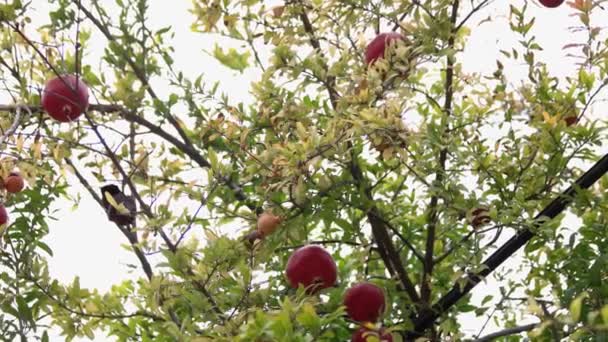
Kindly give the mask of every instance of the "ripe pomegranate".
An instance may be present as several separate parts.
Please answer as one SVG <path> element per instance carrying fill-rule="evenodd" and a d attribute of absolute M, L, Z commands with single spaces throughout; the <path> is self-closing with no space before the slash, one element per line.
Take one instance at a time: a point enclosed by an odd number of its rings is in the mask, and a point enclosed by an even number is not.
<path fill-rule="evenodd" d="M 542 5 L 549 8 L 555 8 L 561 5 L 564 1 L 565 0 L 539 0 Z"/>
<path fill-rule="evenodd" d="M 3 225 L 7 223 L 8 221 L 8 214 L 4 205 L 0 204 L 0 225 Z"/>
<path fill-rule="evenodd" d="M 286 275 L 291 287 L 296 288 L 301 284 L 306 288 L 308 294 L 312 294 L 322 289 L 330 287 L 336 283 L 337 277 L 337 267 L 333 258 L 326 250 L 319 246 L 315 245 L 308 245 L 298 249 L 289 257 L 286 268 Z"/>
<path fill-rule="evenodd" d="M 17 193 L 23 190 L 24 186 L 24 181 L 22 177 L 19 173 L 13 172 L 9 174 L 9 176 L 5 179 L 4 184 L 4 186 L 7 192 L 12 193 Z"/>
<path fill-rule="evenodd" d="M 362 327 L 353 333 L 351 341 L 354 342 L 392 342 L 393 340 L 392 334 L 391 334 L 384 329 L 383 328 L 378 331 Z"/>
<path fill-rule="evenodd" d="M 74 120 L 80 116 L 88 107 L 88 87 L 81 79 L 73 75 L 64 75 L 66 76 L 56 77 L 47 82 L 42 97 L 42 106 L 47 113 L 56 120 L 62 122 L 69 122 Z"/>
<path fill-rule="evenodd" d="M 346 311 L 350 318 L 356 321 L 363 322 L 376 322 L 385 309 L 385 298 L 382 289 L 371 283 L 364 282 L 356 284 L 345 292 L 343 302 L 346 307 Z"/>
<path fill-rule="evenodd" d="M 366 62 L 368 65 L 374 62 L 378 59 L 384 57 L 387 46 L 392 42 L 401 39 L 405 39 L 400 33 L 392 32 L 387 33 L 381 33 L 372 40 L 366 48 L 365 57 Z"/>
<path fill-rule="evenodd" d="M 265 237 L 269 235 L 274 232 L 281 222 L 282 221 L 281 217 L 276 216 L 268 212 L 264 212 L 258 217 L 257 224 L 257 231 L 260 237 Z"/>

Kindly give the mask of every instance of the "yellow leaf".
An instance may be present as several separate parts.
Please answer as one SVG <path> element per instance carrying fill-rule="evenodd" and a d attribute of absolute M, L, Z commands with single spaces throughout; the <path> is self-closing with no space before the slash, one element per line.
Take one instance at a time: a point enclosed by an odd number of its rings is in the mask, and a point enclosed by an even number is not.
<path fill-rule="evenodd" d="M 306 129 L 302 123 L 298 121 L 296 124 L 297 132 L 300 139 L 304 139 L 307 138 L 308 134 L 307 130 Z"/>
<path fill-rule="evenodd" d="M 393 147 L 389 147 L 385 149 L 384 149 L 382 153 L 382 156 L 384 160 L 388 160 L 391 159 L 394 153 L 394 149 Z"/>
<path fill-rule="evenodd" d="M 24 140 L 23 136 L 19 134 L 16 140 L 16 148 L 18 152 L 21 152 L 23 148 Z"/>
<path fill-rule="evenodd" d="M 149 161 L 148 157 L 148 153 L 144 151 L 143 150 L 137 157 L 135 161 L 135 164 L 139 170 L 146 171 L 147 171 L 148 167 L 148 161 Z"/>
<path fill-rule="evenodd" d="M 307 189 L 302 178 L 300 177 L 295 188 L 294 195 L 294 199 L 297 205 L 302 205 L 306 202 L 307 198 Z"/>
<path fill-rule="evenodd" d="M 375 324 L 372 322 L 363 322 L 362 325 L 365 328 L 372 330 L 376 330 L 377 328 L 376 324 Z"/>
<path fill-rule="evenodd" d="M 212 241 L 217 240 L 218 236 L 214 232 L 209 229 L 205 228 L 204 230 L 205 236 L 206 234 L 207 240 L 208 242 Z"/>
<path fill-rule="evenodd" d="M 553 126 L 557 125 L 557 124 L 559 116 L 560 115 L 552 116 L 547 112 L 545 110 L 543 113 L 543 118 L 545 123 L 550 124 L 548 125 Z"/>
<path fill-rule="evenodd" d="M 608 323 L 608 305 L 606 305 L 602 307 L 601 312 L 602 320 L 605 322 L 603 323 Z"/>
<path fill-rule="evenodd" d="M 34 144 L 33 149 L 34 160 L 35 159 L 41 159 L 41 149 L 42 145 L 40 141 L 38 141 Z"/>
<path fill-rule="evenodd" d="M 89 302 L 85 304 L 85 308 L 88 312 L 93 313 L 99 312 L 98 311 L 98 307 L 94 304 L 95 303 Z"/>
<path fill-rule="evenodd" d="M 104 195 L 109 204 L 114 208 L 121 214 L 125 215 L 129 214 L 129 210 L 125 207 L 123 203 L 117 203 L 113 197 L 109 192 L 104 192 Z"/>
<path fill-rule="evenodd" d="M 247 146 L 246 145 L 246 140 L 248 135 L 250 131 L 248 128 L 244 128 L 241 132 L 240 141 L 240 145 L 243 147 Z"/>
<path fill-rule="evenodd" d="M 570 303 L 570 308 L 569 306 L 571 317 L 574 322 L 578 322 L 580 319 L 582 309 L 583 301 L 586 297 L 586 293 L 584 293 L 580 295 Z"/>

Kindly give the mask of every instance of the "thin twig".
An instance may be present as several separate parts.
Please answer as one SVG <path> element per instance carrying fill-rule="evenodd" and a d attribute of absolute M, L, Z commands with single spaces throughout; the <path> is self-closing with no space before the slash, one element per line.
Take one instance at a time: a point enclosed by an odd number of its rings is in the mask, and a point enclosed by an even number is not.
<path fill-rule="evenodd" d="M 535 329 L 540 324 L 536 323 L 531 324 L 510 328 L 497 332 L 493 333 L 472 341 L 473 342 L 486 342 L 493 341 L 498 338 L 501 337 L 517 334 Z"/>
<path fill-rule="evenodd" d="M 22 117 L 21 110 L 24 109 L 28 112 L 31 117 L 33 115 L 32 114 L 29 108 L 29 107 L 21 105 L 16 105 L 15 108 L 15 117 L 13 122 L 11 126 L 6 130 L 2 136 L 0 136 L 0 150 L 2 150 L 2 146 L 7 138 L 13 135 L 20 123 L 21 117 Z"/>

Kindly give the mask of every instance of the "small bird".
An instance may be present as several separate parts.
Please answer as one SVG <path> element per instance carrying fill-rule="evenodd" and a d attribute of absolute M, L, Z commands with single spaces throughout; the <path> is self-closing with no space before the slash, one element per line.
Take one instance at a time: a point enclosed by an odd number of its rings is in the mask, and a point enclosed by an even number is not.
<path fill-rule="evenodd" d="M 133 197 L 125 195 L 116 185 L 111 184 L 101 187 L 103 205 L 110 221 L 122 226 L 136 223 L 135 222 L 135 215 L 137 208 L 136 203 Z"/>

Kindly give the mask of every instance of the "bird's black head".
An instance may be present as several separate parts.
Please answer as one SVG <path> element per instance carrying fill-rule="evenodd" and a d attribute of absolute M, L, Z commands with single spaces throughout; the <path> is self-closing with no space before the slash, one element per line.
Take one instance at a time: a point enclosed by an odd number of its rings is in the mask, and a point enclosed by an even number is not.
<path fill-rule="evenodd" d="M 112 184 L 111 184 L 101 187 L 102 194 L 103 193 L 107 192 L 111 195 L 115 195 L 121 193 L 120 189 L 116 185 Z"/>

